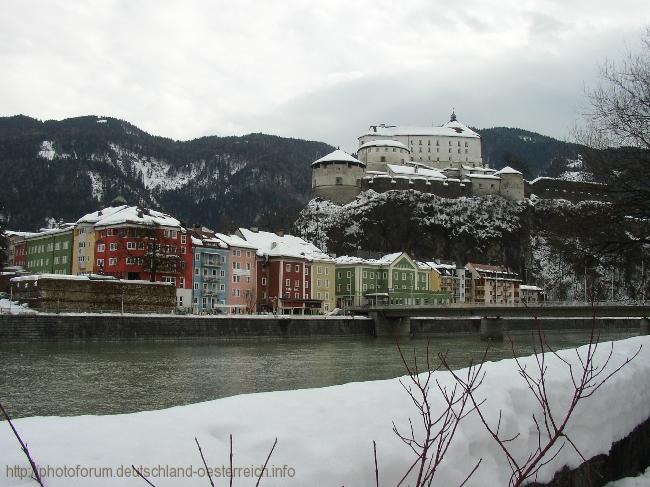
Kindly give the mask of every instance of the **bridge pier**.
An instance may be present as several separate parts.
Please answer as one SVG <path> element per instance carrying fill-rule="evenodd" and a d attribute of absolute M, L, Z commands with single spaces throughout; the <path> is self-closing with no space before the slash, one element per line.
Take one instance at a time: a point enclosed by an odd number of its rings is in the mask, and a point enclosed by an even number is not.
<path fill-rule="evenodd" d="M 490 340 L 501 341 L 504 339 L 505 323 L 504 319 L 499 317 L 482 317 L 481 319 L 479 332 L 481 340 L 487 341 Z"/>
<path fill-rule="evenodd" d="M 650 319 L 647 317 L 642 317 L 640 321 L 640 335 L 650 335 Z"/>
<path fill-rule="evenodd" d="M 375 334 L 376 337 L 411 337 L 411 322 L 410 317 L 406 316 L 398 317 L 386 317 L 382 312 L 372 311 L 369 316 L 374 320 Z"/>

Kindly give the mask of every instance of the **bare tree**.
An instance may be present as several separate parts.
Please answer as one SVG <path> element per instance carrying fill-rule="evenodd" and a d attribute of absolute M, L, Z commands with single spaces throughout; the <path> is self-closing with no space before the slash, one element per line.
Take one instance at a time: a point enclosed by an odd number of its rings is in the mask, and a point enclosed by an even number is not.
<path fill-rule="evenodd" d="M 535 332 L 536 343 L 533 366 L 529 367 L 517 355 L 514 343 L 511 339 L 512 353 L 519 373 L 538 407 L 536 412 L 532 413 L 532 418 L 536 431 L 536 447 L 531 451 L 526 451 L 525 445 L 515 442 L 520 435 L 507 436 L 501 431 L 502 415 L 501 410 L 496 424 L 488 419 L 483 406 L 484 401 L 476 397 L 474 384 L 452 370 L 444 355 L 442 358 L 444 366 L 448 369 L 469 397 L 469 401 L 479 417 L 481 422 L 503 453 L 511 469 L 510 486 L 518 487 L 531 480 L 536 479 L 540 469 L 554 460 L 568 444 L 585 463 L 587 461 L 566 430 L 579 402 L 592 396 L 612 377 L 638 355 L 640 348 L 631 357 L 627 357 L 622 363 L 609 368 L 613 352 L 613 341 L 604 360 L 597 361 L 597 352 L 600 346 L 595 321 L 595 307 L 594 312 L 591 332 L 589 342 L 582 352 L 575 350 L 577 362 L 573 362 L 563 357 L 550 347 L 538 325 Z M 548 360 L 554 357 L 567 367 L 573 386 L 567 406 L 551 401 L 549 386 Z"/>
<path fill-rule="evenodd" d="M 608 192 L 612 201 L 613 223 L 620 226 L 619 232 L 612 229 L 600 238 L 586 242 L 586 250 L 596 254 L 615 253 L 624 248 L 650 243 L 650 27 L 645 30 L 640 47 L 637 51 L 627 50 L 625 57 L 619 61 L 606 61 L 601 68 L 599 85 L 587 92 L 587 105 L 583 118 L 583 125 L 576 130 L 576 140 L 585 145 L 584 164 L 599 180 L 608 185 Z"/>
<path fill-rule="evenodd" d="M 408 431 L 401 431 L 393 421 L 393 431 L 402 442 L 410 448 L 416 457 L 396 486 L 405 485 L 409 476 L 416 475 L 415 487 L 431 486 L 439 466 L 452 442 L 460 422 L 473 409 L 470 404 L 470 393 L 476 390 L 481 384 L 483 375 L 482 368 L 484 360 L 476 367 L 467 368 L 467 374 L 463 376 L 465 382 L 461 388 L 458 382 L 451 387 L 441 384 L 434 374 L 447 360 L 447 353 L 439 354 L 439 364 L 433 367 L 430 361 L 429 344 L 427 344 L 425 371 L 420 370 L 415 351 L 413 355 L 413 366 L 409 365 L 398 343 L 397 347 L 403 364 L 407 372 L 408 378 L 400 383 L 416 408 L 424 433 L 420 434 L 420 429 L 415 427 L 410 417 Z M 430 394 L 431 389 L 440 394 L 444 401 L 441 411 L 433 411 Z M 373 440 L 376 485 L 379 486 L 379 475 L 376 446 Z M 460 486 L 464 485 L 479 467 L 482 459 L 479 459 Z"/>

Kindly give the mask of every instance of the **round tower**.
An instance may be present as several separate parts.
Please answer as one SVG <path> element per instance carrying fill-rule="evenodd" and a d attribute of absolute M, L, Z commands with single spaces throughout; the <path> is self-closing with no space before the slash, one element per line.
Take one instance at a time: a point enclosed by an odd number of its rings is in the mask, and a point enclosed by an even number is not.
<path fill-rule="evenodd" d="M 377 171 L 388 172 L 387 164 L 403 165 L 410 161 L 410 151 L 404 143 L 395 140 L 381 139 L 379 140 L 371 140 L 361 145 L 358 150 L 358 156 L 359 160 L 366 164 L 368 171 Z"/>
<path fill-rule="evenodd" d="M 501 178 L 500 188 L 499 192 L 504 198 L 516 201 L 520 201 L 524 199 L 524 182 L 522 173 L 508 166 L 496 172 L 495 175 Z"/>
<path fill-rule="evenodd" d="M 318 197 L 329 200 L 338 204 L 344 204 L 353 200 L 361 192 L 361 180 L 364 175 L 366 164 L 347 153 L 339 149 L 317 160 L 312 163 L 312 198 Z"/>

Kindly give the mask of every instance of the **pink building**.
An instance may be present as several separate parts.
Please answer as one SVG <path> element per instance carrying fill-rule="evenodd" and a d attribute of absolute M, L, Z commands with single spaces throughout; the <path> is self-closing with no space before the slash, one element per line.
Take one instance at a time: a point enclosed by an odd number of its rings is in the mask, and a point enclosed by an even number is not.
<path fill-rule="evenodd" d="M 244 314 L 253 313 L 256 309 L 257 297 L 256 292 L 257 288 L 256 284 L 257 280 L 256 267 L 256 247 L 245 240 L 237 236 L 216 233 L 215 236 L 226 244 L 229 248 L 227 278 L 228 282 L 227 286 L 228 292 L 227 303 L 232 313 Z"/>

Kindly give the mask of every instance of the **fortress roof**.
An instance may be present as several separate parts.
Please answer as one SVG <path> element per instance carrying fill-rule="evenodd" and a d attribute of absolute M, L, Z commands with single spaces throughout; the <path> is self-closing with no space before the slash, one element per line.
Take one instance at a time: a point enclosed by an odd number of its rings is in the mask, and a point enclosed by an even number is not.
<path fill-rule="evenodd" d="M 429 169 L 421 167 L 416 167 L 401 165 L 387 164 L 390 171 L 396 174 L 411 176 L 417 176 L 438 179 L 447 179 L 446 176 L 439 171 L 434 169 Z"/>
<path fill-rule="evenodd" d="M 330 163 L 341 162 L 354 164 L 365 167 L 365 164 L 349 154 L 342 150 L 338 149 L 329 154 L 313 162 L 312 165 L 313 166 L 323 163 Z"/>
<path fill-rule="evenodd" d="M 367 132 L 359 137 L 368 136 L 380 136 L 388 138 L 399 136 L 429 136 L 452 137 L 479 138 L 481 136 L 456 120 L 452 120 L 441 126 L 395 126 L 382 124 L 370 126 Z"/>
<path fill-rule="evenodd" d="M 521 172 L 516 170 L 509 166 L 507 166 L 503 168 L 495 173 L 496 175 L 505 174 L 515 174 L 522 175 L 522 173 Z"/>
<path fill-rule="evenodd" d="M 379 139 L 377 140 L 372 140 L 365 143 L 360 146 L 359 150 L 369 147 L 392 147 L 404 149 L 410 152 L 410 149 L 404 144 L 398 141 L 387 139 Z"/>

